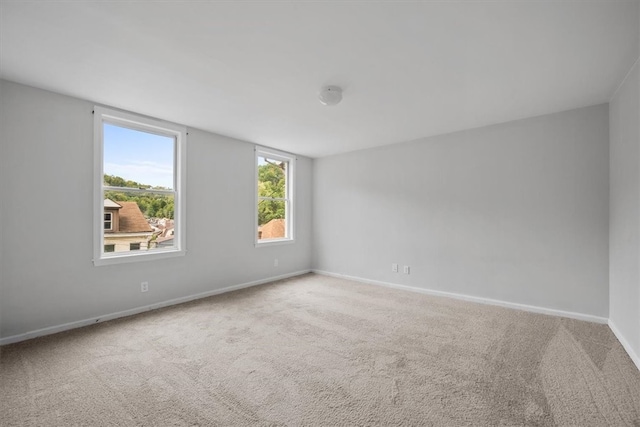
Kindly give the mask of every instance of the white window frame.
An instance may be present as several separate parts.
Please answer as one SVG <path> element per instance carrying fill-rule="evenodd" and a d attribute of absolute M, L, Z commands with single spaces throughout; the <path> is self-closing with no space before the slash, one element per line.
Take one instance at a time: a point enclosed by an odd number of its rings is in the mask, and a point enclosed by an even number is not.
<path fill-rule="evenodd" d="M 97 266 L 162 259 L 179 256 L 184 256 L 186 252 L 186 159 L 187 129 L 183 126 L 135 114 L 99 106 L 95 106 L 94 111 L 94 244 L 93 264 Z M 104 191 L 114 188 L 104 186 L 104 127 L 105 123 L 140 131 L 175 138 L 174 157 L 174 189 L 171 193 L 174 197 L 174 222 L 176 233 L 173 247 L 165 248 L 156 248 L 152 251 L 104 252 Z M 144 190 L 144 192 L 164 192 L 161 190 Z"/>
<path fill-rule="evenodd" d="M 254 205 L 255 209 L 254 224 L 254 243 L 256 247 L 263 247 L 275 245 L 293 243 L 295 240 L 295 194 L 294 189 L 296 156 L 289 153 L 265 147 L 255 146 L 255 163 L 254 167 L 255 175 L 255 185 L 254 189 L 255 197 L 255 201 Z M 261 198 L 258 194 L 258 171 L 259 157 L 266 157 L 274 160 L 285 161 L 288 163 L 285 192 L 285 210 L 285 227 L 286 237 L 278 239 L 259 240 L 258 225 L 258 203 Z"/>

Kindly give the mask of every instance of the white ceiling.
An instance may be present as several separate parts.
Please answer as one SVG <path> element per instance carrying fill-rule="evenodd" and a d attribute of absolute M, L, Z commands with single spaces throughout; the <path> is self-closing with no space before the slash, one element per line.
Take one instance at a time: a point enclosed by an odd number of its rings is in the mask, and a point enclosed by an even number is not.
<path fill-rule="evenodd" d="M 311 157 L 323 156 L 606 102 L 638 56 L 638 1 L 468 1 L 288 2 L 284 1 L 240 2 L 139 1 L 121 2 L 17 2 L 1 0 L 0 77 Z M 321 85 L 335 84 L 344 87 L 344 102 L 334 107 L 323 107 L 316 98 Z"/>

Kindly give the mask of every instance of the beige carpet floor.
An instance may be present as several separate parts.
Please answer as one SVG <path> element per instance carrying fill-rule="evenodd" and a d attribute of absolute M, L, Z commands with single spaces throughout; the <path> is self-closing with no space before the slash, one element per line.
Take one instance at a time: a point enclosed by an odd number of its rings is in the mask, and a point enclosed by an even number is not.
<path fill-rule="evenodd" d="M 140 425 L 161 426 L 307 425 L 522 426 L 640 426 L 640 373 L 607 326 L 434 297 L 311 274 L 3 347 L 0 358 L 0 426 Z"/>

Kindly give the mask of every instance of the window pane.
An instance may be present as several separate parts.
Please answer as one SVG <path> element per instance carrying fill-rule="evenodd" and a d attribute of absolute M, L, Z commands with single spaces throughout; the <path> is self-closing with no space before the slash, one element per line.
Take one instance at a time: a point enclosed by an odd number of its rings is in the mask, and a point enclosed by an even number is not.
<path fill-rule="evenodd" d="M 104 215 L 104 230 L 111 230 L 112 228 L 112 213 L 110 212 L 105 212 Z"/>
<path fill-rule="evenodd" d="M 112 265 L 125 262 L 166 258 L 185 255 L 186 198 L 183 194 L 186 162 L 187 128 L 181 125 L 99 106 L 94 106 L 94 150 L 97 162 L 94 175 L 95 202 L 93 260 L 95 266 Z M 176 218 L 174 212 L 180 213 Z"/>
<path fill-rule="evenodd" d="M 262 197 L 279 198 L 286 198 L 286 171 L 288 166 L 286 161 L 273 160 L 265 157 L 258 157 L 258 196 Z"/>
<path fill-rule="evenodd" d="M 287 237 L 285 216 L 286 212 L 286 202 L 281 200 L 259 200 L 258 205 L 258 239 L 263 240 L 283 238 Z"/>
<path fill-rule="evenodd" d="M 103 128 L 104 132 L 104 182 L 106 186 L 145 188 L 155 188 L 174 189 L 174 162 L 175 138 L 130 129 L 106 123 Z"/>
<path fill-rule="evenodd" d="M 112 215 L 111 226 L 110 230 L 104 232 L 104 245 L 114 245 L 114 252 L 123 252 L 133 250 L 152 251 L 157 249 L 175 247 L 174 195 L 155 194 L 146 192 L 104 191 L 104 203 L 105 209 L 109 209 Z"/>

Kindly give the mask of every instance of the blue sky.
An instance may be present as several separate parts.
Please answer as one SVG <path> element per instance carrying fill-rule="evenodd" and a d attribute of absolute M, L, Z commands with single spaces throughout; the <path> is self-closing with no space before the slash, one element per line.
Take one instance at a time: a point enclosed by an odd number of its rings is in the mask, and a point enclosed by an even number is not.
<path fill-rule="evenodd" d="M 105 123 L 104 128 L 104 174 L 114 175 L 143 184 L 173 188 L 174 148 L 174 139 L 172 138 L 129 129 Z"/>

